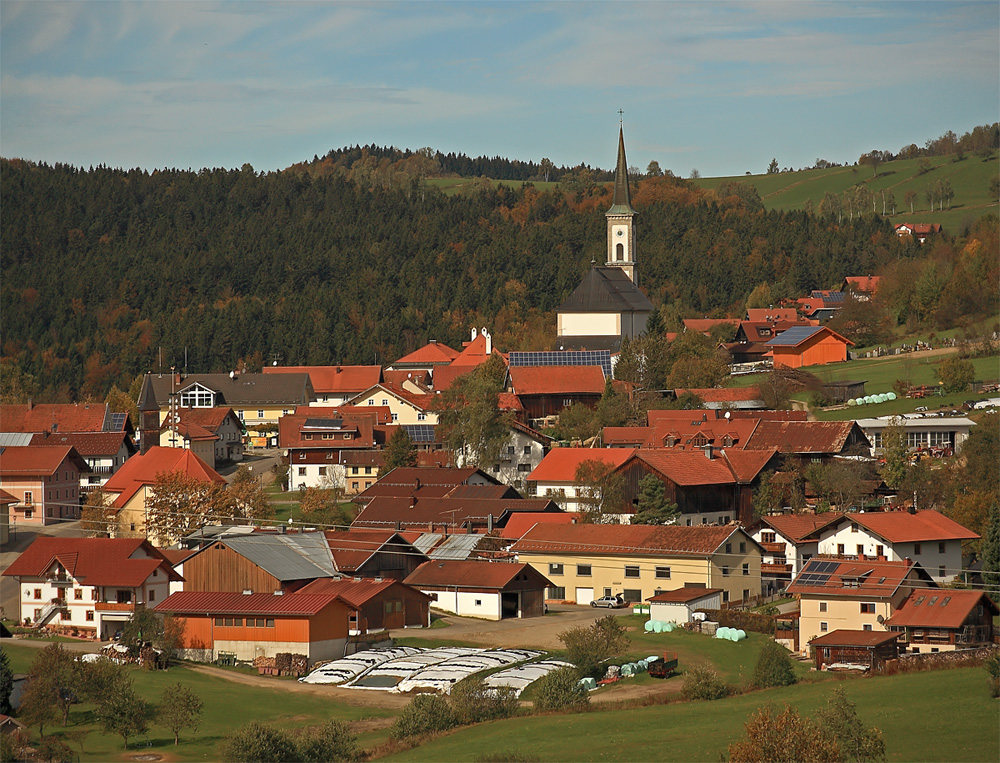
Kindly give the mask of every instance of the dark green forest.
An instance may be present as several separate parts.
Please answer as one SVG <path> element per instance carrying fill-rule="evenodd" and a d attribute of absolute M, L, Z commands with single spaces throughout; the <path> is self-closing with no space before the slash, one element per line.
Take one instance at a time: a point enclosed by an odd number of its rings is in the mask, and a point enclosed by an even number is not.
<path fill-rule="evenodd" d="M 414 158 L 374 157 L 363 152 L 349 163 L 325 160 L 263 175 L 252 170 L 147 171 L 39 165 L 18 160 L 0 162 L 2 225 L 3 370 L 40 401 L 103 397 L 113 383 L 125 388 L 142 371 L 182 364 L 185 351 L 190 372 L 220 371 L 277 360 L 283 364 L 386 363 L 433 338 L 459 347 L 472 325 L 490 325 L 501 350 L 550 347 L 555 335 L 554 310 L 576 285 L 591 261 L 605 261 L 605 211 L 610 203 L 610 187 L 601 184 L 541 192 L 529 184 L 516 189 L 483 182 L 467 193 L 448 196 L 420 184 L 421 171 L 408 172 Z M 806 213 L 765 212 L 754 190 L 736 183 L 712 193 L 670 176 L 633 182 L 640 284 L 666 316 L 739 314 L 754 287 L 767 283 L 774 298 L 837 286 L 847 274 L 867 274 L 918 254 L 915 244 L 899 242 L 888 222 L 873 215 L 842 222 Z"/>

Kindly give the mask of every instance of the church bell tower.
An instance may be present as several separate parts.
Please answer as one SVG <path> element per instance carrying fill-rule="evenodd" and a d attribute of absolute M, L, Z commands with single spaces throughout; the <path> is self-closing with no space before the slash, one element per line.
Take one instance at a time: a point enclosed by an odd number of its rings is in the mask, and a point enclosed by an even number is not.
<path fill-rule="evenodd" d="M 631 205 L 622 125 L 620 124 L 617 164 L 612 205 L 606 213 L 607 223 L 607 267 L 620 267 L 634 283 L 638 283 L 635 256 L 635 239 L 634 218 L 636 213 Z"/>

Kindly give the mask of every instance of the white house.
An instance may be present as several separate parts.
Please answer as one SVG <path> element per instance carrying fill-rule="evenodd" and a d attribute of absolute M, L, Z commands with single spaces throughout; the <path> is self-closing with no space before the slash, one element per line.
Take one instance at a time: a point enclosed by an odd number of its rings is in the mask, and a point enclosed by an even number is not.
<path fill-rule="evenodd" d="M 596 461 L 613 470 L 621 466 L 636 452 L 632 448 L 554 448 L 547 453 L 538 466 L 527 475 L 529 495 L 552 498 L 564 511 L 577 512 L 586 510 L 587 506 L 584 494 L 588 487 L 577 483 L 576 474 L 581 465 L 589 461 Z"/>
<path fill-rule="evenodd" d="M 894 424 L 900 425 L 905 429 L 908 448 L 912 450 L 937 448 L 957 452 L 961 450 L 975 422 L 965 417 L 914 416 L 909 415 L 900 417 L 863 418 L 856 421 L 870 441 L 872 456 L 881 454 L 884 429 Z"/>
<path fill-rule="evenodd" d="M 950 581 L 962 571 L 962 541 L 979 539 L 977 534 L 936 511 L 925 510 L 911 513 L 906 511 L 854 513 L 844 515 L 837 521 L 822 527 L 811 535 L 818 540 L 818 554 L 896 561 L 908 559 L 918 563 L 937 582 Z"/>
<path fill-rule="evenodd" d="M 782 587 L 798 574 L 805 563 L 819 552 L 819 541 L 813 534 L 819 529 L 835 522 L 842 516 L 838 511 L 819 514 L 787 514 L 761 516 L 748 529 L 748 533 L 760 544 L 764 551 L 761 567 L 766 589 Z M 770 579 L 773 585 L 766 585 Z"/>
<path fill-rule="evenodd" d="M 106 639 L 114 635 L 140 606 L 154 606 L 168 597 L 170 581 L 180 579 L 168 559 L 145 539 L 71 538 L 40 536 L 1 574 L 18 579 L 20 589 L 18 620 L 39 626 L 46 625 L 92 632 L 97 638 Z"/>
<path fill-rule="evenodd" d="M 403 582 L 433 597 L 431 607 L 463 616 L 492 620 L 541 616 L 545 613 L 544 596 L 545 588 L 551 584 L 547 578 L 527 564 L 506 562 L 433 560 L 419 566 Z"/>
<path fill-rule="evenodd" d="M 647 599 L 650 603 L 650 620 L 662 622 L 670 622 L 681 624 L 692 621 L 694 612 L 706 609 L 720 609 L 722 604 L 722 589 L 688 586 L 673 590 L 660 592 Z"/>

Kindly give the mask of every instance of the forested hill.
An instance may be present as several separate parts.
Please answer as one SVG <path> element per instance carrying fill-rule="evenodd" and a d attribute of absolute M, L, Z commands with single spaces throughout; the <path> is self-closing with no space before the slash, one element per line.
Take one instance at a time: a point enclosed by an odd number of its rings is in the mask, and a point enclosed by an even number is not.
<path fill-rule="evenodd" d="M 34 376 L 36 400 L 102 396 L 113 382 L 125 386 L 140 372 L 156 368 L 160 346 L 165 366 L 181 363 L 187 347 L 189 371 L 225 371 L 244 359 L 252 366 L 277 358 L 283 364 L 387 362 L 433 338 L 458 346 L 472 325 L 489 325 L 503 350 L 547 346 L 555 337 L 554 309 L 578 283 L 589 262 L 605 260 L 605 211 L 610 203 L 610 188 L 601 184 L 576 193 L 478 184 L 470 193 L 447 197 L 434 190 L 370 173 L 297 169 L 261 175 L 251 169 L 153 172 L 56 167 L 2 160 L 3 371 L 27 382 Z M 738 310 L 756 284 L 769 283 L 775 296 L 798 295 L 812 288 L 837 286 L 845 274 L 868 273 L 913 250 L 898 241 L 888 223 L 874 216 L 840 222 L 796 212 L 767 212 L 749 188 L 718 189 L 724 199 L 674 178 L 660 177 L 633 183 L 640 283 L 656 304 L 665 303 L 672 316 Z"/>

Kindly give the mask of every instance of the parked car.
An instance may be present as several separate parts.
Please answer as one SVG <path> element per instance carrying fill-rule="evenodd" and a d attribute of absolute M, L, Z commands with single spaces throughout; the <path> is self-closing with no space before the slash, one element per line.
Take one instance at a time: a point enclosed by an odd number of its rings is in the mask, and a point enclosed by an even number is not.
<path fill-rule="evenodd" d="M 591 601 L 591 606 L 594 607 L 619 608 L 625 607 L 626 603 L 621 594 L 619 594 L 612 596 L 610 595 L 601 597 Z"/>

